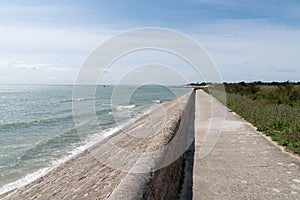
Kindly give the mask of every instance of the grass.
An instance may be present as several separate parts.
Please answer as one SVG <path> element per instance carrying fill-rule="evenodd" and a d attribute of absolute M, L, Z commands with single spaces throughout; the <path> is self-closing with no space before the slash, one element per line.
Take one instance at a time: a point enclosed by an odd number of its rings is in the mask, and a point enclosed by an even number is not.
<path fill-rule="evenodd" d="M 264 83 L 248 83 L 224 84 L 226 92 L 226 105 L 233 111 L 240 115 L 247 121 L 256 126 L 258 130 L 271 137 L 272 140 L 283 146 L 288 150 L 296 154 L 300 154 L 300 88 L 299 84 L 287 82 L 283 83 L 268 84 Z M 217 93 L 215 92 L 209 92 L 218 98 Z M 224 98 L 218 99 L 225 104 Z M 218 90 L 215 86 L 213 90 Z"/>

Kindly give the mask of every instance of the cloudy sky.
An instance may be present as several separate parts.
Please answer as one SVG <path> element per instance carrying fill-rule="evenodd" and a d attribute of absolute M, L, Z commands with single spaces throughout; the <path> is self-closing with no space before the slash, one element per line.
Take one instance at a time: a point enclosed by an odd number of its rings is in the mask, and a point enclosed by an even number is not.
<path fill-rule="evenodd" d="M 75 82 L 79 69 L 92 51 L 103 42 L 115 35 L 127 30 L 142 27 L 160 27 L 176 30 L 192 38 L 204 47 L 217 66 L 224 81 L 253 81 L 257 80 L 266 81 L 300 81 L 300 0 L 254 0 L 250 1 L 242 0 L 146 0 L 101 0 L 97 1 L 87 0 L 62 0 L 40 1 L 36 0 L 18 1 L 0 0 L 0 84 L 71 84 Z M 108 71 L 107 76 L 112 82 L 116 78 L 113 72 Z M 146 52 L 138 58 L 145 57 L 145 63 L 148 55 L 157 56 Z M 198 81 L 195 77 L 187 75 L 188 81 Z"/>

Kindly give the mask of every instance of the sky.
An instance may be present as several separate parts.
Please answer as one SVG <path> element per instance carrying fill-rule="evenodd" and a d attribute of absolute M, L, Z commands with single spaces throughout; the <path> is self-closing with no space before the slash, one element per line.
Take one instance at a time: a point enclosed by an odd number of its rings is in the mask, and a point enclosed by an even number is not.
<path fill-rule="evenodd" d="M 143 27 L 157 27 L 171 29 L 182 33 L 198 42 L 207 52 L 217 67 L 223 80 L 229 82 L 248 81 L 300 81 L 300 1 L 296 0 L 194 0 L 126 0 L 101 0 L 97 1 L 89 0 L 59 0 L 43 1 L 39 0 L 15 1 L 0 0 L 0 84 L 73 84 L 82 65 L 94 49 L 110 38 L 125 31 Z M 146 65 L 149 57 L 160 58 L 156 53 L 145 52 L 137 56 L 141 60 L 137 63 Z M 112 70 L 105 73 L 107 83 L 117 81 L 120 75 Z M 202 81 L 192 73 L 187 73 L 186 82 Z M 181 68 L 186 69 L 190 67 L 182 63 Z M 123 61 L 118 65 L 125 65 Z M 171 58 L 161 55 L 166 57 L 165 61 Z"/>

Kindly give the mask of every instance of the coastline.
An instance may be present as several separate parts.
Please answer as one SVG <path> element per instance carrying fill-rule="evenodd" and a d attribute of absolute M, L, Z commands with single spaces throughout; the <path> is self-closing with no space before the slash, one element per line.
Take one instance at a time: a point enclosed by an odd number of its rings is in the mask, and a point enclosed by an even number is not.
<path fill-rule="evenodd" d="M 151 107 L 145 110 L 128 121 L 125 122 L 118 127 L 109 128 L 102 131 L 96 134 L 91 135 L 87 140 L 88 141 L 83 142 L 83 145 L 78 146 L 70 152 L 68 152 L 69 154 L 52 163 L 47 167 L 42 168 L 32 173 L 27 174 L 23 177 L 15 181 L 2 186 L 0 189 L 0 198 L 1 198 L 14 191 L 18 189 L 34 182 L 40 178 L 47 175 L 49 173 L 62 165 L 67 162 L 81 156 L 82 153 L 95 145 L 96 145 L 105 139 L 108 139 L 118 134 L 124 129 L 131 126 L 135 123 L 143 119 L 147 115 L 160 107 L 169 102 L 164 102 L 164 103 L 152 105 Z"/>
<path fill-rule="evenodd" d="M 115 167 L 115 169 L 105 165 L 100 162 L 88 151 L 95 148 L 97 152 L 102 152 L 108 146 L 104 145 L 110 140 L 120 147 L 132 152 L 143 152 L 150 143 L 144 142 L 148 139 L 136 139 L 125 134 L 120 134 L 128 131 L 134 132 L 141 129 L 147 122 L 147 117 L 148 113 L 160 115 L 162 108 L 172 112 L 167 113 L 169 117 L 177 113 L 180 107 L 176 99 L 175 100 L 162 104 L 157 108 L 135 119 L 124 127 L 109 135 L 101 141 L 91 146 L 72 156 L 60 164 L 50 169 L 43 175 L 21 187 L 4 193 L 0 195 L 1 198 L 12 199 L 15 197 L 21 197 L 24 195 L 39 197 L 39 195 L 55 194 L 59 195 L 61 191 L 53 191 L 54 188 L 61 187 L 66 187 L 63 183 L 72 185 L 74 188 L 79 187 L 90 187 L 88 189 L 81 189 L 81 191 L 87 191 L 91 188 L 95 188 L 94 193 L 100 194 L 102 198 L 106 198 L 111 194 L 113 190 L 126 175 L 126 170 L 128 170 L 134 165 L 136 158 L 132 160 L 126 160 L 127 167 L 126 165 L 124 171 L 117 169 L 120 165 Z M 90 180 L 96 181 L 93 186 L 81 182 L 91 182 Z M 68 194 L 72 194 L 77 193 L 76 189 L 71 192 L 69 190 Z M 105 185 L 100 191 L 98 186 Z M 124 163 L 121 163 L 122 168 Z M 110 156 L 115 156 L 111 154 Z"/>

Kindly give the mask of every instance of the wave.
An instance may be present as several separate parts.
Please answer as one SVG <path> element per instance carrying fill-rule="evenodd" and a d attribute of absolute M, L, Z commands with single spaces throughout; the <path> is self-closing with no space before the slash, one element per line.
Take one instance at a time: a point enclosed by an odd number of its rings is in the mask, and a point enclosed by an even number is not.
<path fill-rule="evenodd" d="M 96 113 L 97 115 L 106 114 L 112 111 L 112 108 L 110 107 L 105 107 L 107 108 L 103 108 L 96 110 Z"/>
<path fill-rule="evenodd" d="M 25 160 L 35 159 L 44 157 L 46 156 L 54 158 L 57 156 L 59 156 L 57 151 L 62 151 L 60 150 L 64 149 L 69 146 L 71 149 L 71 144 L 75 144 L 81 141 L 77 132 L 76 128 L 72 128 L 72 129 L 66 131 L 59 135 L 52 138 L 50 138 L 40 143 L 39 143 L 34 147 L 28 150 L 21 156 L 20 160 L 24 161 Z"/>
<path fill-rule="evenodd" d="M 78 98 L 76 99 L 64 99 L 61 101 L 59 102 L 61 103 L 70 102 L 77 101 L 81 101 L 92 100 L 94 99 L 92 99 Z"/>
<path fill-rule="evenodd" d="M 68 116 L 61 117 L 57 117 L 44 119 L 28 121 L 22 121 L 12 122 L 1 124 L 0 123 L 0 128 L 18 127 L 27 127 L 33 125 L 37 125 L 51 123 L 60 121 L 65 120 L 72 119 L 73 117 L 73 115 L 66 115 Z"/>
<path fill-rule="evenodd" d="M 131 109 L 137 106 L 133 104 L 134 105 L 120 105 L 116 107 L 117 109 L 118 110 Z"/>
<path fill-rule="evenodd" d="M 72 99 L 74 98 L 70 99 L 64 99 L 59 102 L 62 103 L 68 102 L 81 101 L 94 101 L 99 100 L 97 99 L 103 100 L 103 98 L 80 98 Z"/>
<path fill-rule="evenodd" d="M 155 100 L 151 101 L 154 103 L 158 103 L 159 104 L 163 102 L 162 100 Z"/>

